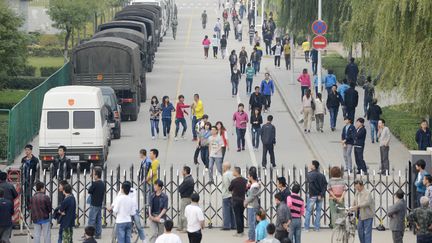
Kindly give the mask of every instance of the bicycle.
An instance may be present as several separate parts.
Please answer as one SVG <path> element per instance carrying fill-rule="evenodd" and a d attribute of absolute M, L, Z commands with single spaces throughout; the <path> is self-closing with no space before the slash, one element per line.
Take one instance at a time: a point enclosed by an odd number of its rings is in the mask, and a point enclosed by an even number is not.
<path fill-rule="evenodd" d="M 355 239 L 356 225 L 356 218 L 354 217 L 354 213 L 349 210 L 351 209 L 343 208 L 337 208 L 340 210 L 345 210 L 345 215 L 343 218 L 339 218 L 337 219 L 335 224 L 336 224 L 335 228 L 333 230 L 331 240 L 332 243 L 353 243 Z"/>

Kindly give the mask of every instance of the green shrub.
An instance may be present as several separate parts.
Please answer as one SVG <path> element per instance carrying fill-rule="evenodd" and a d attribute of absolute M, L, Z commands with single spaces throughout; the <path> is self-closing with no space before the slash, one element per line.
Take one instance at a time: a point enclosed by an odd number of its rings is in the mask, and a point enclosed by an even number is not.
<path fill-rule="evenodd" d="M 334 72 L 338 81 L 341 82 L 345 77 L 345 68 L 348 63 L 347 60 L 338 54 L 329 54 L 328 56 L 324 56 L 322 59 L 322 64 L 323 68 L 327 69 L 332 69 Z"/>
<path fill-rule="evenodd" d="M 55 72 L 61 68 L 60 66 L 58 67 L 41 67 L 40 69 L 41 77 L 48 77 L 55 73 Z"/>
<path fill-rule="evenodd" d="M 21 89 L 23 90 L 32 89 L 42 83 L 45 79 L 46 78 L 36 77 L 16 76 L 18 77 L 9 77 L 5 78 L 2 82 L 4 90 L 5 89 Z"/>
<path fill-rule="evenodd" d="M 59 57 L 63 56 L 63 48 L 59 47 L 48 47 L 34 46 L 30 46 L 28 47 L 29 55 L 32 56 L 41 57 L 50 56 L 55 57 Z"/>
<path fill-rule="evenodd" d="M 28 90 L 20 90 L 7 89 L 0 91 L 0 109 L 10 109 L 24 97 L 28 92 Z"/>
<path fill-rule="evenodd" d="M 7 152 L 8 144 L 7 146 L 8 140 L 8 118 L 8 114 L 6 111 L 5 113 L 1 112 L 0 115 L 0 161 L 2 160 L 6 160 L 7 158 Z"/>

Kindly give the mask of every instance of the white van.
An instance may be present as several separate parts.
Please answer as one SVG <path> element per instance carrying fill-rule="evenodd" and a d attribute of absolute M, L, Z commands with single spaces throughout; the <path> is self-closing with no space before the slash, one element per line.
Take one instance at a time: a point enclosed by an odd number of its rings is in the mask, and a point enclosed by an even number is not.
<path fill-rule="evenodd" d="M 111 140 L 110 125 L 108 122 L 108 110 L 104 102 L 103 96 L 100 88 L 91 86 L 63 86 L 51 89 L 45 94 L 42 109 L 41 120 L 39 134 L 40 159 L 45 167 L 54 161 L 57 154 L 57 148 L 61 145 L 66 146 L 67 150 L 67 157 L 74 163 L 93 163 L 96 165 L 103 165 L 107 158 L 108 154 L 108 149 Z"/>

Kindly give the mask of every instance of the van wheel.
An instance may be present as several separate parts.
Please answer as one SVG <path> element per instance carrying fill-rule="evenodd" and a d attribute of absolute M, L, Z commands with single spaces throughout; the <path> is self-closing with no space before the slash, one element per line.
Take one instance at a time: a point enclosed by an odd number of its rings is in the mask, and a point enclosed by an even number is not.
<path fill-rule="evenodd" d="M 127 115 L 121 115 L 121 121 L 128 121 L 129 120 L 129 116 Z"/>
<path fill-rule="evenodd" d="M 121 137 L 121 126 L 118 127 L 118 128 L 113 131 L 113 135 L 114 139 L 120 139 Z"/>
<path fill-rule="evenodd" d="M 136 121 L 138 118 L 138 114 L 134 114 L 129 116 L 131 121 Z"/>

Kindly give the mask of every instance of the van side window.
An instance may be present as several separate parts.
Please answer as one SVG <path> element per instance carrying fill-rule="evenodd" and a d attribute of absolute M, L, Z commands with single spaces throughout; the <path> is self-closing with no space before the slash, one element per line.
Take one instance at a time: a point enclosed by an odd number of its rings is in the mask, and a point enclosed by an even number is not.
<path fill-rule="evenodd" d="M 73 125 L 74 129 L 94 129 L 95 127 L 95 115 L 94 111 L 74 111 L 73 114 Z"/>
<path fill-rule="evenodd" d="M 48 111 L 47 114 L 47 129 L 69 129 L 69 112 L 67 111 Z"/>

